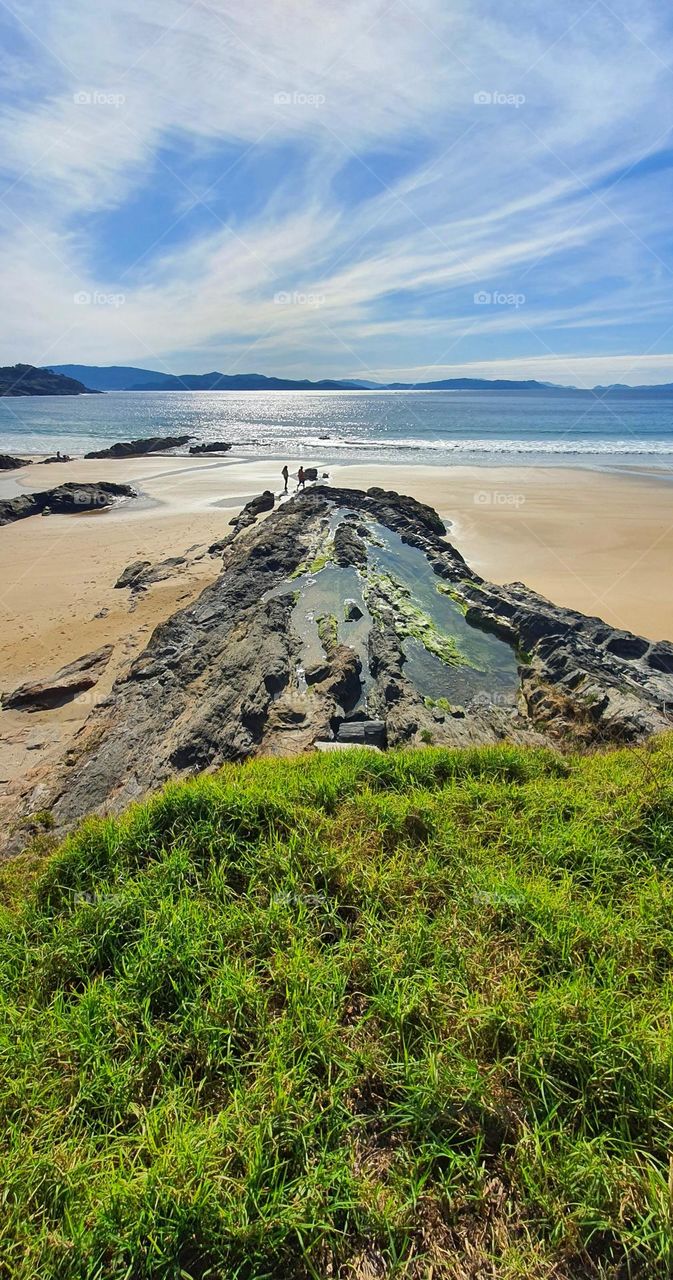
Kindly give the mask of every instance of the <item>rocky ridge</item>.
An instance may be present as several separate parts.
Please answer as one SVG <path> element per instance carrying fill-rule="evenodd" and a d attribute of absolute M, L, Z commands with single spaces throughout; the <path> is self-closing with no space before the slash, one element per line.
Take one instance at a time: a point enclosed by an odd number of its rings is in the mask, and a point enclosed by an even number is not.
<path fill-rule="evenodd" d="M 496 587 L 471 571 L 448 537 L 437 513 L 413 499 L 378 489 L 362 491 L 317 486 L 274 507 L 274 494 L 259 496 L 210 554 L 222 555 L 222 574 L 196 601 L 156 628 L 145 650 L 117 680 L 109 697 L 94 709 L 59 769 L 27 781 L 22 803 L 27 811 L 50 809 L 57 829 L 66 829 L 89 811 L 119 810 L 172 776 L 184 776 L 256 754 L 294 754 L 323 744 L 334 750 L 349 743 L 474 745 L 504 740 L 562 745 L 635 742 L 670 726 L 669 710 L 673 708 L 673 644 L 651 642 L 545 600 L 519 583 Z M 471 628 L 502 638 L 518 655 L 518 691 L 509 698 L 484 690 L 461 706 L 423 697 L 411 678 L 404 637 L 396 612 L 375 578 L 366 579 L 375 523 L 398 534 L 405 546 L 416 549 L 437 577 L 437 588 L 451 595 Z M 364 583 L 363 602 L 371 618 L 364 652 L 343 641 L 340 631 L 345 599 L 321 630 L 322 659 L 305 664 L 299 583 L 320 573 L 319 560 L 328 537 L 334 572 L 356 573 Z M 142 562 L 129 568 L 127 587 L 152 570 Z M 353 626 L 365 625 L 359 605 Z"/>

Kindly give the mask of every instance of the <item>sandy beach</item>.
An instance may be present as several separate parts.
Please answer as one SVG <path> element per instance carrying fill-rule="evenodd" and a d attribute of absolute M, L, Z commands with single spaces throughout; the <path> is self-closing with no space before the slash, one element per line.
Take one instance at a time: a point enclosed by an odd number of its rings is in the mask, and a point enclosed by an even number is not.
<path fill-rule="evenodd" d="M 199 459 L 158 457 L 117 461 L 75 460 L 66 464 L 34 465 L 1 480 L 2 491 L 47 488 L 66 481 L 112 480 L 134 484 L 142 499 L 95 515 L 34 517 L 0 529 L 3 628 L 0 644 L 0 689 L 9 690 L 26 680 L 44 677 L 85 653 L 111 642 L 113 658 L 96 688 L 58 710 L 42 713 L 3 712 L 0 745 L 0 783 L 5 784 L 64 744 L 130 659 L 143 648 L 155 626 L 198 595 L 217 575 L 220 561 L 207 555 L 208 544 L 227 533 L 229 521 L 248 499 L 267 487 L 282 492 L 279 460 Z M 612 474 L 565 468 L 342 466 L 330 469 L 330 482 L 347 486 L 396 488 L 434 506 L 451 525 L 448 535 L 474 569 L 496 582 L 520 580 L 557 602 L 601 617 L 613 625 L 657 639 L 673 637 L 673 599 L 668 589 L 673 548 L 673 486 L 640 474 Z M 135 599 L 113 585 L 132 560 L 158 561 L 189 552 L 176 573 Z M 293 474 L 299 463 L 287 460 Z"/>

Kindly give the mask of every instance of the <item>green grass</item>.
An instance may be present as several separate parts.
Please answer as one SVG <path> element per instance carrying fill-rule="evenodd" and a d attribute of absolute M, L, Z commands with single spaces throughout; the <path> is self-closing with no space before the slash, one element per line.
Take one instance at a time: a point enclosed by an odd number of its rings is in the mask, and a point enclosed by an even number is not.
<path fill-rule="evenodd" d="M 581 758 L 505 746 L 471 751 L 357 752 L 253 763 L 169 788 L 118 820 L 92 820 L 38 867 L 35 856 L 4 867 L 0 986 L 1 1158 L 0 1275 L 17 1280 L 139 1280 L 143 1278 L 445 1277 L 568 1278 L 670 1277 L 673 1261 L 671 1019 L 673 969 L 673 740 L 662 739 L 645 749 Z"/>

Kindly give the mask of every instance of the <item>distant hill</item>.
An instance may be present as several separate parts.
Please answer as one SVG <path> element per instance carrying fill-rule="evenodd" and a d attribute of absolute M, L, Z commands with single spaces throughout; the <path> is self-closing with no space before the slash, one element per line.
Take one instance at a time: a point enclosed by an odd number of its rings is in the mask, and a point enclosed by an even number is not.
<path fill-rule="evenodd" d="M 101 391 L 128 390 L 133 384 L 159 380 L 167 376 L 158 371 L 126 366 L 112 366 L 104 367 L 73 364 L 50 366 L 51 372 L 58 373 L 70 378 L 83 381 L 91 389 Z"/>
<path fill-rule="evenodd" d="M 413 383 L 394 383 L 388 384 L 386 389 L 395 390 L 450 390 L 461 391 L 466 390 L 489 391 L 526 392 L 556 392 L 573 394 L 577 392 L 577 388 L 567 387 L 562 387 L 552 383 L 545 383 L 534 380 L 509 380 L 499 379 L 495 380 L 463 378 Z"/>
<path fill-rule="evenodd" d="M 173 376 L 159 375 L 154 381 L 139 383 L 130 387 L 130 390 L 184 391 L 189 390 L 203 391 L 216 390 L 311 390 L 317 391 L 336 390 L 361 390 L 360 386 L 354 382 L 344 381 L 324 380 L 316 381 L 283 379 L 256 374 L 226 375 L 215 371 L 210 373 L 199 375 L 186 374 Z"/>
<path fill-rule="evenodd" d="M 48 396 L 52 395 L 69 396 L 90 393 L 92 389 L 78 380 L 47 369 L 42 369 L 26 364 L 19 364 L 0 368 L 0 396 Z"/>
<path fill-rule="evenodd" d="M 49 372 L 80 380 L 89 388 L 100 391 L 275 391 L 364 391 L 403 391 L 412 390 L 470 392 L 490 392 L 561 397 L 615 399 L 641 398 L 654 399 L 673 399 L 673 384 L 628 386 L 624 384 L 579 388 L 535 380 L 458 378 L 418 382 L 394 382 L 385 384 L 362 380 L 298 380 L 267 376 L 255 373 L 229 375 L 217 371 L 201 374 L 170 375 L 153 370 L 123 366 L 102 367 L 71 364 L 50 367 Z"/>
<path fill-rule="evenodd" d="M 644 384 L 631 387 L 624 384 L 612 384 L 605 387 L 598 386 L 593 389 L 593 393 L 601 397 L 617 397 L 622 398 L 626 397 L 669 398 L 673 397 L 673 382 L 668 384 L 648 385 Z"/>

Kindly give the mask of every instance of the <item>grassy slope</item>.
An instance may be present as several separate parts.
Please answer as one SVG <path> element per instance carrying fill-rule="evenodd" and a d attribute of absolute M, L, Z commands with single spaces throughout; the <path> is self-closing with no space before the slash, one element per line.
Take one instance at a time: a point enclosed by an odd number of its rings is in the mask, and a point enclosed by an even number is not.
<path fill-rule="evenodd" d="M 364 752 L 252 764 L 168 789 L 120 821 L 90 822 L 46 864 L 23 904 L 6 907 L 0 962 L 1 1143 L 0 1274 L 14 1278 L 233 1276 L 577 1277 L 669 1274 L 673 1265 L 671 1184 L 671 1013 L 673 942 L 673 741 L 662 740 L 647 750 L 572 760 L 511 748 L 374 755 Z"/>

